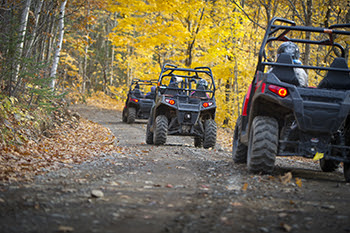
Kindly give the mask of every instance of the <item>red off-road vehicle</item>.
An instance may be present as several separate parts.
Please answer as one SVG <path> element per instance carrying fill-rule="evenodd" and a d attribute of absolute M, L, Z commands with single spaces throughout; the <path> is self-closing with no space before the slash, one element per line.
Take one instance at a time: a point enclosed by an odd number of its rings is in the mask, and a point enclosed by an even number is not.
<path fill-rule="evenodd" d="M 135 119 L 148 119 L 150 112 L 151 108 L 153 105 L 156 93 L 155 92 L 156 87 L 157 83 L 157 80 L 147 80 L 133 79 L 130 85 L 129 90 L 123 111 L 122 116 L 123 121 L 130 124 L 135 122 Z"/>
<path fill-rule="evenodd" d="M 342 161 L 343 165 L 345 180 L 350 183 L 350 79 L 345 50 L 342 44 L 344 36 L 350 40 L 349 24 L 343 25 L 335 25 L 325 28 L 298 26 L 292 21 L 281 18 L 273 18 L 268 25 L 259 53 L 259 58 L 256 71 L 243 103 L 242 114 L 238 117 L 233 138 L 233 148 L 232 153 L 234 162 L 246 163 L 249 171 L 256 173 L 270 173 L 274 168 L 276 156 L 301 156 L 309 158 L 319 157 L 321 169 L 326 172 L 334 171 Z M 310 58 L 317 58 L 308 65 L 294 64 L 289 54 L 283 53 L 273 62 L 268 59 L 267 52 L 268 45 L 280 43 L 290 41 L 299 45 L 308 44 L 314 48 L 313 52 L 322 51 Z M 301 87 L 296 77 L 295 68 L 309 69 L 309 73 L 318 74 L 323 73 L 322 79 L 316 87 Z M 330 66 L 321 65 L 324 61 L 328 62 L 331 57 Z M 327 54 L 322 59 L 321 54 Z M 305 35 L 312 35 L 306 39 Z"/>

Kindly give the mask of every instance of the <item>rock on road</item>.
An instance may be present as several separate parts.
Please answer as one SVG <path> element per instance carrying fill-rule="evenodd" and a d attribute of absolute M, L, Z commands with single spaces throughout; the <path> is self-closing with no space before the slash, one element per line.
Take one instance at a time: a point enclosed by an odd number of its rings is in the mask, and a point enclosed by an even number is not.
<path fill-rule="evenodd" d="M 245 165 L 234 164 L 231 158 L 231 152 L 220 149 L 208 150 L 194 147 L 192 137 L 169 137 L 165 146 L 154 146 L 145 144 L 146 121 L 139 121 L 130 125 L 121 122 L 121 112 L 79 105 L 73 108 L 82 116 L 111 129 L 116 138 L 117 144 L 121 149 L 120 153 L 103 155 L 90 162 L 63 169 L 37 177 L 32 184 L 1 186 L 0 197 L 0 232 L 152 232 L 326 232 L 350 232 L 350 185 L 345 183 L 340 169 L 333 173 L 322 173 L 315 162 L 304 160 L 294 160 L 287 158 L 278 158 L 273 175 L 252 175 L 247 172 Z"/>

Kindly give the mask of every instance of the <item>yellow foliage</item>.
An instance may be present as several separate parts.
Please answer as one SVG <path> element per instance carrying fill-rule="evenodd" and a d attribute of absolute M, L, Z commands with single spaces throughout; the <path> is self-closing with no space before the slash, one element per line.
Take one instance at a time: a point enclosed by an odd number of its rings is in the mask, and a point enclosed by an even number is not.
<path fill-rule="evenodd" d="M 233 127 L 236 119 L 240 113 L 244 96 L 256 70 L 257 56 L 267 22 L 266 19 L 275 16 L 294 18 L 298 24 L 302 24 L 302 19 L 294 17 L 297 10 L 302 17 L 303 4 L 299 1 L 295 1 L 295 8 L 290 7 L 290 1 L 285 0 L 268 2 L 277 11 L 267 12 L 262 4 L 258 4 L 253 0 L 246 0 L 244 6 L 236 6 L 237 1 L 223 0 L 214 1 L 194 0 L 175 0 L 171 1 L 157 0 L 123 0 L 115 1 L 109 0 L 101 3 L 114 17 L 113 32 L 108 35 L 109 42 L 114 46 L 114 64 L 120 71 L 118 81 L 125 84 L 115 87 L 109 86 L 108 90 L 119 100 L 126 99 L 127 85 L 133 78 L 148 79 L 158 79 L 162 64 L 172 63 L 182 67 L 187 65 L 191 67 L 208 66 L 212 69 L 217 87 L 216 98 L 218 107 L 216 117 L 219 126 L 228 121 L 228 126 Z M 312 19 L 314 26 L 322 25 L 327 20 L 332 24 L 337 22 L 339 9 L 346 9 L 346 1 L 334 0 L 328 19 L 326 17 L 326 12 L 331 8 L 323 1 L 313 1 L 313 8 L 318 10 L 313 13 Z M 74 52 L 92 58 L 91 50 L 86 53 L 85 48 L 94 42 L 87 32 L 73 38 L 66 38 Z M 63 53 L 62 61 L 69 69 L 68 75 L 77 77 L 78 84 L 83 82 L 82 78 L 78 72 L 79 63 L 67 54 Z M 328 50 L 320 50 L 316 48 L 311 48 L 310 61 L 317 61 L 317 65 L 330 65 L 330 60 L 322 61 L 318 60 L 318 56 L 328 54 Z M 320 81 L 322 74 L 309 71 L 309 77 L 310 85 L 315 86 Z M 267 51 L 267 56 L 273 60 L 277 46 L 273 44 Z M 349 41 L 342 37 L 337 37 L 336 41 L 348 47 Z M 97 17 L 89 16 L 86 20 L 90 26 L 97 21 Z M 97 71 L 94 76 L 102 75 Z M 85 15 L 84 11 L 76 14 Z M 345 10 L 340 14 L 346 14 Z M 84 31 L 82 26 L 79 30 Z"/>
<path fill-rule="evenodd" d="M 115 110 L 122 110 L 123 108 L 124 101 L 119 100 L 121 99 L 116 99 L 112 98 L 104 93 L 105 92 L 96 92 L 94 93 L 93 93 L 91 97 L 90 97 L 86 100 L 87 104 L 101 108 Z"/>
<path fill-rule="evenodd" d="M 194 44 L 191 52 L 192 62 L 191 67 L 208 66 L 212 68 L 215 78 L 218 88 L 216 96 L 218 106 L 217 113 L 217 121 L 220 126 L 225 119 L 237 118 L 238 113 L 235 109 L 240 108 L 243 92 L 253 76 L 255 62 L 247 62 L 250 56 L 255 52 L 249 49 L 249 44 L 243 42 L 246 30 L 249 25 L 249 21 L 240 11 L 236 11 L 236 6 L 227 0 L 211 2 L 201 0 L 181 1 L 171 1 L 151 0 L 146 2 L 138 0 L 121 0 L 116 4 L 111 0 L 109 11 L 118 13 L 122 16 L 114 30 L 108 37 L 116 47 L 116 63 L 120 69 L 124 69 L 130 81 L 133 77 L 144 79 L 153 79 L 158 77 L 161 67 L 165 62 L 172 63 L 183 67 L 185 61 L 189 56 L 189 45 Z M 234 82 L 239 83 L 239 89 L 231 90 L 231 94 L 226 101 L 226 91 L 223 87 L 227 81 L 232 88 Z M 110 90 L 114 93 L 119 93 L 115 96 L 123 96 L 123 92 L 116 89 Z M 234 120 L 230 120 L 230 126 L 234 124 Z M 255 37 L 259 37 L 253 33 Z M 118 87 L 122 89 L 126 87 Z"/>

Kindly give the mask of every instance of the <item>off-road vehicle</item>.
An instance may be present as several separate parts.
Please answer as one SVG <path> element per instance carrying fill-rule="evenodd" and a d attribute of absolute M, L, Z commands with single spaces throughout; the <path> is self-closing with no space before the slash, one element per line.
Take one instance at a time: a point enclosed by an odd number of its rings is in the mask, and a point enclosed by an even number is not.
<path fill-rule="evenodd" d="M 129 123 L 134 123 L 136 119 L 148 119 L 151 108 L 153 105 L 156 93 L 155 92 L 156 87 L 157 83 L 157 80 L 147 80 L 133 79 L 131 83 L 125 104 L 122 115 L 123 122 Z"/>
<path fill-rule="evenodd" d="M 185 68 L 180 68 L 171 64 L 165 64 L 162 69 L 160 74 L 156 91 L 157 95 L 148 120 L 146 136 L 146 143 L 151 144 L 160 145 L 165 143 L 168 135 L 173 135 L 190 136 L 194 137 L 194 146 L 199 147 L 209 148 L 215 146 L 216 142 L 216 133 L 217 129 L 215 121 L 216 104 L 215 99 L 215 84 L 211 69 L 208 67 L 198 67 L 193 69 Z"/>
<path fill-rule="evenodd" d="M 343 46 L 346 36 L 348 41 L 350 33 L 346 30 L 350 25 L 334 25 L 326 28 L 298 26 L 292 21 L 281 18 L 273 18 L 269 23 L 260 49 L 256 72 L 244 100 L 241 115 L 237 118 L 233 141 L 232 155 L 235 162 L 242 163 L 247 163 L 248 170 L 255 173 L 270 173 L 274 167 L 276 156 L 301 156 L 309 158 L 320 159 L 320 166 L 323 172 L 328 172 L 336 170 L 342 161 L 343 165 L 345 180 L 350 182 L 350 120 L 349 116 L 350 104 L 350 81 L 349 70 Z M 288 53 L 281 53 L 275 62 L 268 56 L 268 49 L 287 41 L 303 46 L 310 46 L 310 60 L 308 65 L 295 64 Z M 313 86 L 301 87 L 295 74 L 295 68 L 302 68 L 309 72 L 309 84 L 313 82 L 312 79 L 319 78 L 318 82 Z M 302 37 L 310 34 L 308 38 Z M 320 57 L 323 53 L 325 57 Z"/>

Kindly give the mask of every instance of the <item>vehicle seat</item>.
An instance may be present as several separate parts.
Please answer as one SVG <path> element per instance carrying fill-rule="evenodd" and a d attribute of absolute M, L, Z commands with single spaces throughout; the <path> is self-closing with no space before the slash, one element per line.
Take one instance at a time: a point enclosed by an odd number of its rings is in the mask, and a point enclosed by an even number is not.
<path fill-rule="evenodd" d="M 330 70 L 321 82 L 319 83 L 318 88 L 337 89 L 341 89 L 346 90 L 350 89 L 350 79 L 349 72 L 334 71 Z M 345 59 L 346 58 L 338 57 L 334 59 L 334 60 L 330 66 L 330 67 L 348 69 L 348 66 Z"/>
<path fill-rule="evenodd" d="M 133 93 L 135 96 L 135 97 L 139 98 L 143 98 L 143 95 L 141 91 L 139 90 L 141 89 L 134 89 Z"/>
<path fill-rule="evenodd" d="M 156 95 L 157 94 L 153 91 L 152 91 L 146 95 L 146 98 L 150 99 L 154 99 Z"/>
<path fill-rule="evenodd" d="M 294 68 L 292 67 L 274 66 L 271 72 L 277 76 L 277 78 L 284 82 L 299 86 L 300 85 L 298 80 L 294 71 Z M 290 55 L 286 53 L 281 53 L 278 57 L 276 61 L 276 63 L 293 64 L 293 63 L 292 59 Z"/>
<path fill-rule="evenodd" d="M 180 92 L 179 91 L 174 89 L 178 89 L 178 84 L 174 82 L 173 82 L 169 84 L 167 89 L 165 90 L 164 94 L 171 95 L 176 95 Z"/>
<path fill-rule="evenodd" d="M 195 91 L 192 96 L 201 97 L 207 97 L 206 92 L 203 91 L 205 91 L 205 87 L 202 85 L 197 85 L 199 86 L 195 89 L 197 90 L 201 90 L 199 91 Z"/>

